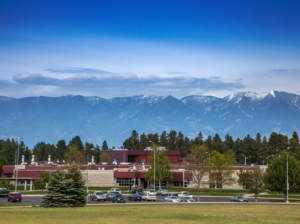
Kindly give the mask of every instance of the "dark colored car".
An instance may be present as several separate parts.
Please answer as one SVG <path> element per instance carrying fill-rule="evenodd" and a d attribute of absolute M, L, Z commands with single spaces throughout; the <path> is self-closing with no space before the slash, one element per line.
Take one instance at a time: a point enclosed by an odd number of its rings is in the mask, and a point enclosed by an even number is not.
<path fill-rule="evenodd" d="M 136 193 L 137 194 L 132 194 L 127 197 L 128 200 L 135 201 L 141 201 L 142 200 L 142 196 Z"/>
<path fill-rule="evenodd" d="M 14 202 L 12 201 L 21 202 L 22 201 L 22 197 L 20 193 L 14 192 L 16 193 L 10 193 L 10 195 L 8 197 L 8 203 L 9 201 Z"/>
<path fill-rule="evenodd" d="M 126 200 L 124 196 L 120 194 L 114 194 L 112 198 L 111 199 L 112 203 L 126 203 Z"/>
<path fill-rule="evenodd" d="M 183 202 L 195 202 L 195 201 L 192 196 L 184 196 L 180 198 L 180 201 Z"/>
<path fill-rule="evenodd" d="M 231 202 L 248 202 L 248 199 L 247 199 L 242 196 L 236 196 L 232 198 L 231 197 Z"/>
<path fill-rule="evenodd" d="M 143 189 L 141 188 L 133 188 L 131 191 L 131 193 L 134 193 L 143 192 Z"/>
<path fill-rule="evenodd" d="M 121 193 L 117 192 L 109 192 L 111 193 L 107 193 L 106 198 L 106 200 L 111 200 L 114 195 L 118 195 Z"/>
<path fill-rule="evenodd" d="M 137 195 L 138 193 L 141 197 L 145 195 L 145 193 L 143 192 L 138 192 Z"/>
<path fill-rule="evenodd" d="M 8 197 L 9 195 L 9 190 L 8 192 L 7 188 L 0 188 L 0 196 Z"/>
<path fill-rule="evenodd" d="M 161 196 L 165 195 L 168 195 L 168 191 L 164 189 L 161 189 L 156 192 L 157 194 L 158 195 L 163 195 Z"/>

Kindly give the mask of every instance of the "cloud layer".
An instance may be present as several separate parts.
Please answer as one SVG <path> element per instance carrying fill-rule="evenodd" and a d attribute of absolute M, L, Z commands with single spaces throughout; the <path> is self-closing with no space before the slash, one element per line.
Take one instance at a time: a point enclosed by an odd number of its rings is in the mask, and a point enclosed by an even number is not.
<path fill-rule="evenodd" d="M 21 89 L 36 88 L 43 88 L 48 87 L 48 91 L 52 88 L 56 93 L 67 94 L 74 94 L 91 95 L 89 94 L 105 97 L 110 97 L 124 95 L 133 95 L 143 93 L 147 93 L 157 95 L 164 95 L 169 94 L 180 97 L 192 94 L 196 92 L 203 93 L 213 90 L 230 90 L 241 89 L 245 87 L 240 81 L 227 82 L 223 82 L 218 78 L 213 77 L 209 78 L 201 78 L 181 76 L 179 77 L 161 77 L 155 74 L 149 73 L 138 73 L 140 74 L 124 73 L 107 76 L 84 73 L 61 79 L 41 74 L 33 74 L 25 73 L 16 75 L 12 79 L 16 82 L 11 84 Z"/>

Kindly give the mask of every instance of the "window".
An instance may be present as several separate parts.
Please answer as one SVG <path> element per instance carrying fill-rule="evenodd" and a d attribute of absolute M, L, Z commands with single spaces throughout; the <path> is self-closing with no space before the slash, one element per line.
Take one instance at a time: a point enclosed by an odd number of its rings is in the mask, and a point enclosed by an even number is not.
<path fill-rule="evenodd" d="M 7 178 L 12 178 L 13 174 L 11 173 L 4 173 L 4 176 Z"/>
<path fill-rule="evenodd" d="M 27 181 L 27 184 L 30 185 L 31 183 L 31 181 Z"/>
<path fill-rule="evenodd" d="M 185 179 L 184 183 L 184 187 L 187 187 L 188 184 L 190 184 L 190 180 L 189 179 Z"/>
<path fill-rule="evenodd" d="M 117 178 L 117 182 L 119 185 L 120 186 L 133 186 L 134 182 L 134 178 Z M 138 183 L 136 180 L 136 185 L 138 185 Z"/>
<path fill-rule="evenodd" d="M 183 186 L 183 182 L 178 181 L 174 181 L 174 187 L 182 187 Z"/>
<path fill-rule="evenodd" d="M 213 181 L 212 180 L 209 184 L 209 188 L 215 188 L 215 182 Z"/>
<path fill-rule="evenodd" d="M 216 184 L 216 188 L 221 189 L 222 187 L 222 183 L 217 182 Z"/>
<path fill-rule="evenodd" d="M 166 187 L 167 185 L 166 180 L 165 182 L 161 182 L 161 187 Z M 157 187 L 159 187 L 159 182 L 156 182 L 155 185 Z"/>

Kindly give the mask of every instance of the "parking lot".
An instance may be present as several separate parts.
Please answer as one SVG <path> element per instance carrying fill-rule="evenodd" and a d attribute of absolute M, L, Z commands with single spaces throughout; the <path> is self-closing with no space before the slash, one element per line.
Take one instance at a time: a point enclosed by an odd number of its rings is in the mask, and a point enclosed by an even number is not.
<path fill-rule="evenodd" d="M 7 198 L 3 197 L 0 197 L 0 205 L 18 204 L 22 205 L 23 204 L 40 204 L 42 200 L 42 196 L 23 196 L 21 204 L 20 202 L 7 202 Z M 230 202 L 231 197 L 218 197 L 216 196 L 212 197 L 206 196 L 208 197 L 203 196 L 201 197 L 200 198 L 200 202 Z M 113 203 L 110 201 L 91 201 L 89 196 L 89 200 L 88 203 L 91 204 L 106 204 Z M 132 203 L 139 204 L 137 203 L 143 204 L 147 203 L 148 204 L 155 203 L 151 201 L 132 201 L 126 200 L 126 203 Z M 278 201 L 278 199 L 258 198 L 258 202 L 267 202 Z M 157 196 L 157 198 L 156 202 L 164 202 L 164 198 L 167 196 Z M 249 202 L 254 202 L 254 198 L 248 198 Z M 195 201 L 198 201 L 197 197 L 194 196 Z M 126 199 L 128 195 L 124 195 Z M 234 203 L 237 204 L 243 204 L 241 203 Z M 165 202 L 168 203 L 170 202 Z"/>

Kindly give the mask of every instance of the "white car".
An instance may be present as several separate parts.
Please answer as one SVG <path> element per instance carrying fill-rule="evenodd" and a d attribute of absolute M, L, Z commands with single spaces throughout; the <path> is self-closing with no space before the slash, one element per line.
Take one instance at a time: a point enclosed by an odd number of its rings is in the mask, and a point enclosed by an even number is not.
<path fill-rule="evenodd" d="M 183 191 L 179 193 L 178 196 L 180 199 L 182 197 L 189 196 L 189 193 L 185 191 Z"/>
<path fill-rule="evenodd" d="M 107 193 L 114 192 L 119 192 L 119 194 L 121 194 L 121 190 L 118 188 L 114 188 L 110 189 Z"/>
<path fill-rule="evenodd" d="M 178 197 L 174 196 L 169 196 L 165 198 L 165 202 L 180 202 L 180 199 Z"/>
<path fill-rule="evenodd" d="M 156 201 L 156 197 L 155 194 L 151 193 L 147 193 L 143 192 L 145 194 L 142 196 L 142 200 L 149 201 Z"/>
<path fill-rule="evenodd" d="M 147 190 L 143 192 L 145 193 L 152 193 L 156 195 L 157 193 L 153 190 L 155 189 L 147 189 Z"/>

